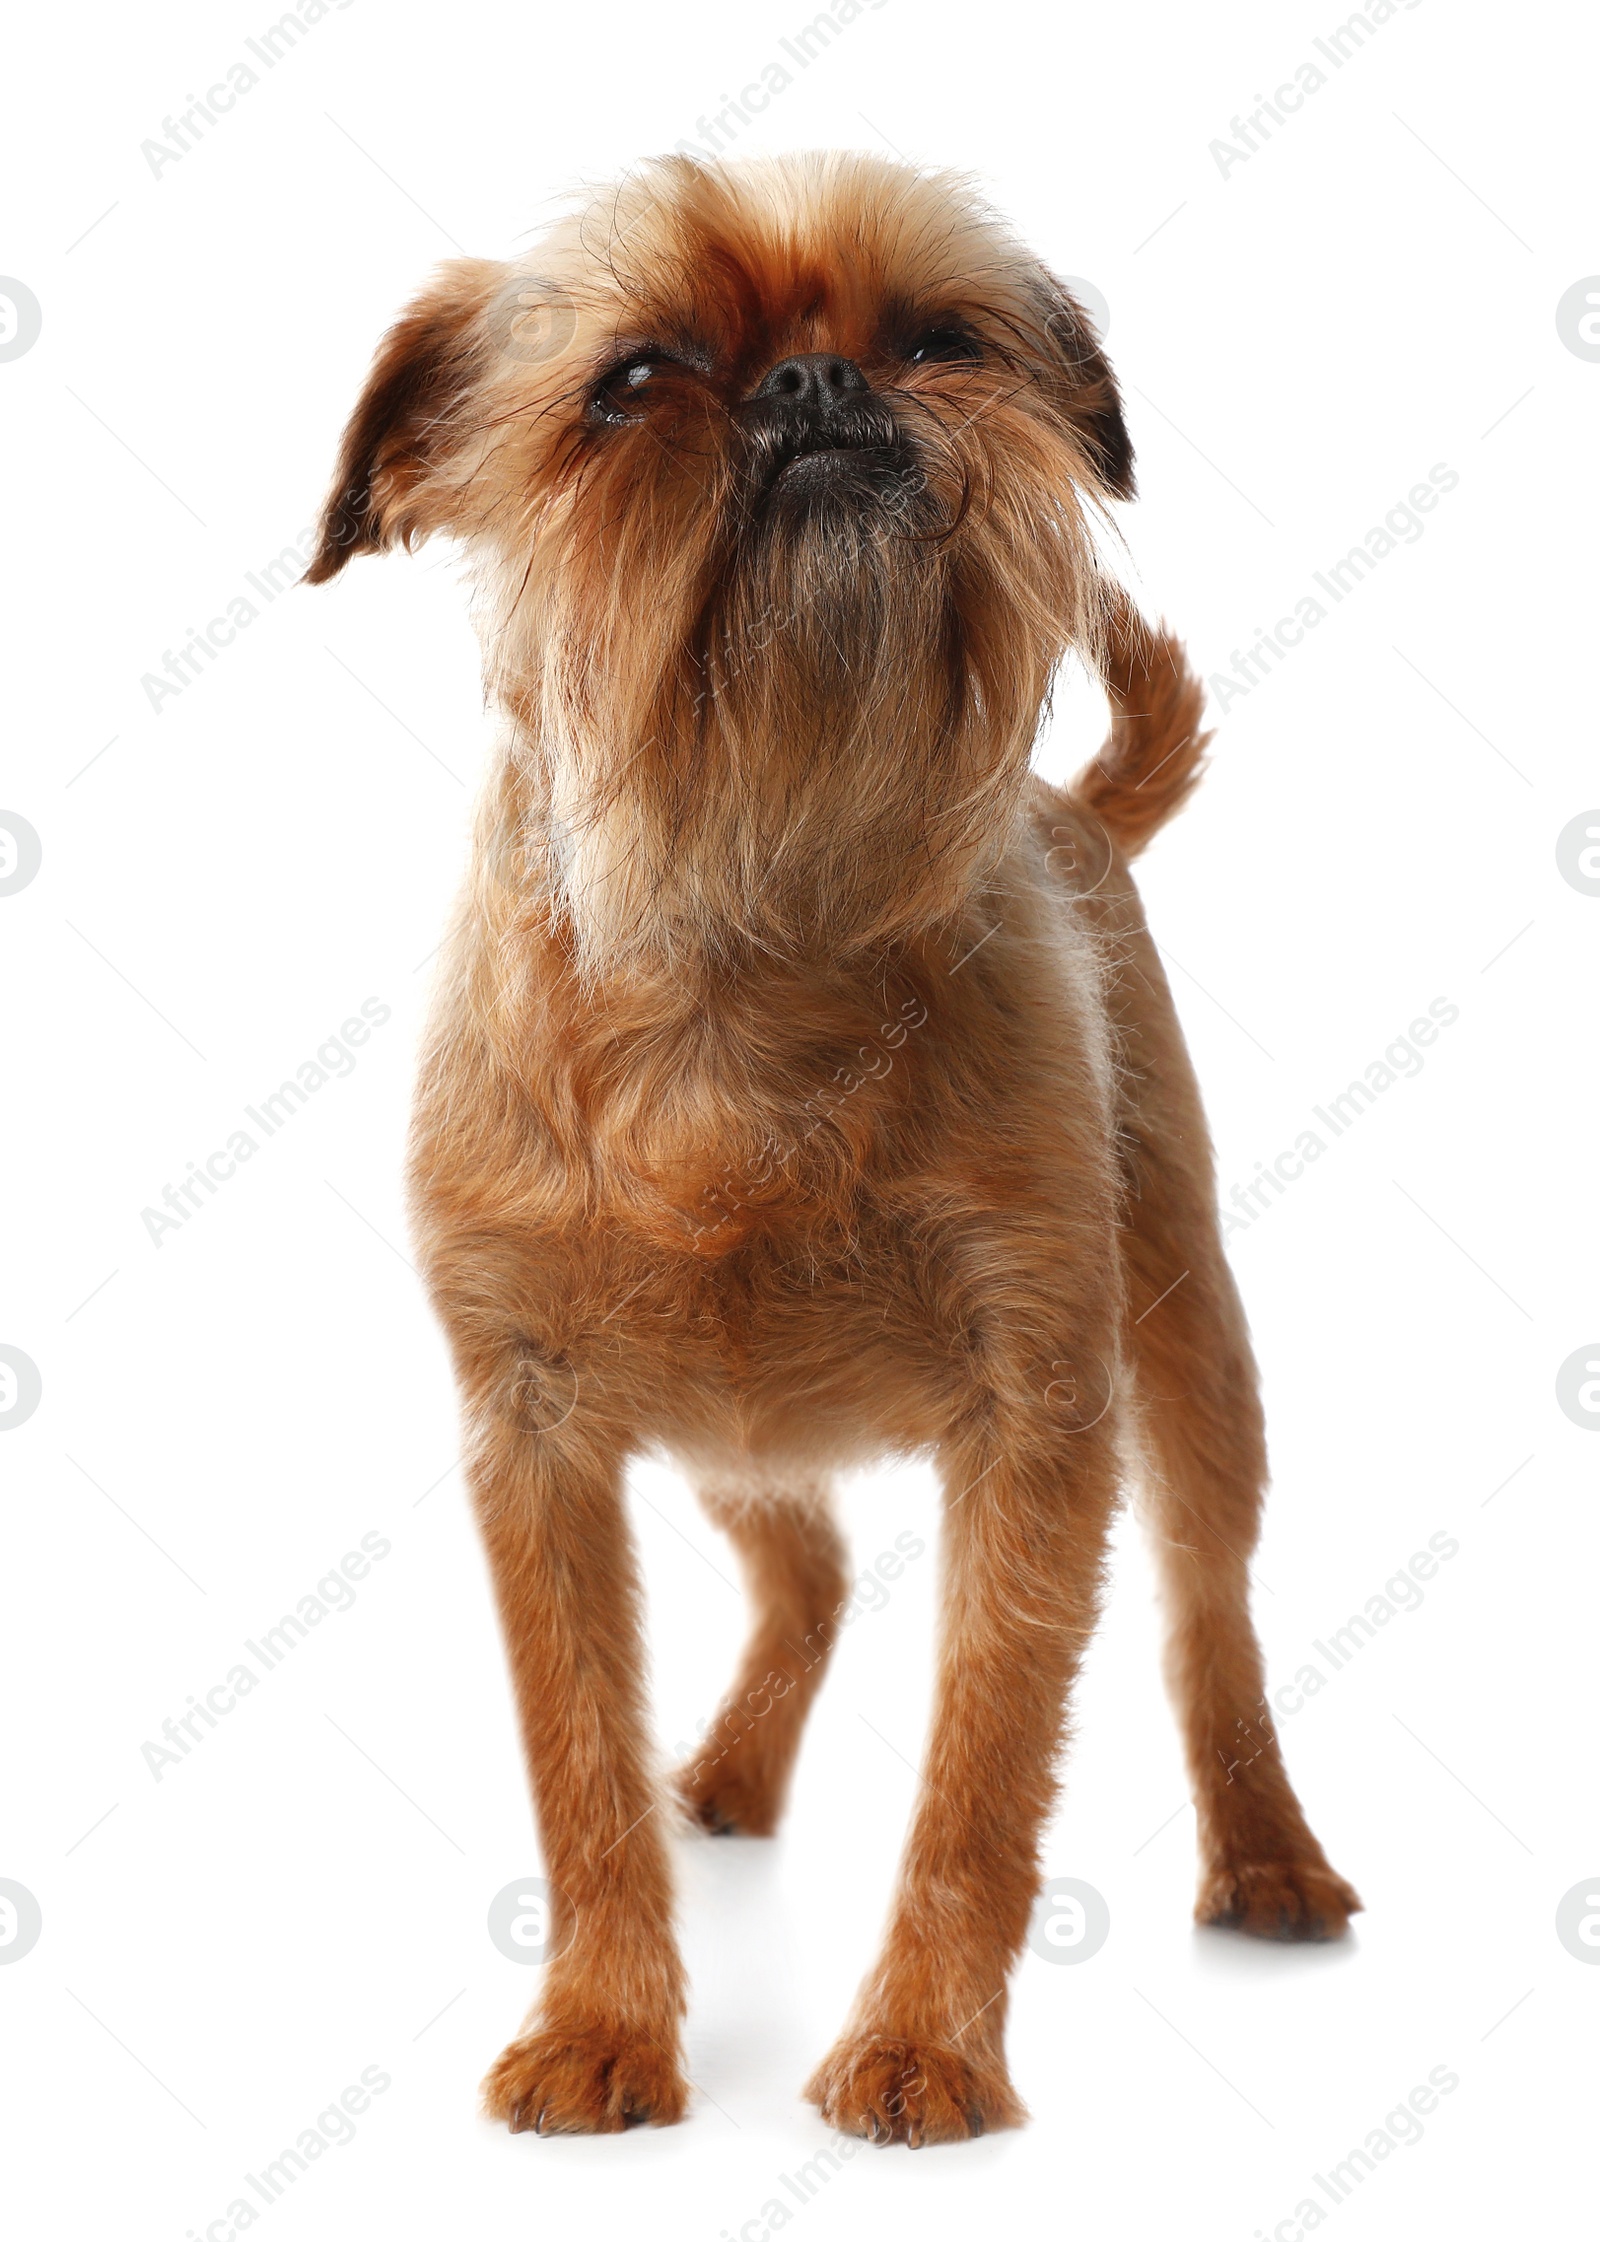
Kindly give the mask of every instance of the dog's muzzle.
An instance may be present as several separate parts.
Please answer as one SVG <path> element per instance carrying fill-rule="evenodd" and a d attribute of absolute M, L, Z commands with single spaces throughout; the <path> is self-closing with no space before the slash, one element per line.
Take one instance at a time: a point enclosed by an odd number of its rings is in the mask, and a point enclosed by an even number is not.
<path fill-rule="evenodd" d="M 751 446 L 753 478 L 763 492 L 801 493 L 847 486 L 881 491 L 893 484 L 911 463 L 892 410 L 872 389 L 856 363 L 831 352 L 790 356 L 770 369 L 739 411 Z"/>

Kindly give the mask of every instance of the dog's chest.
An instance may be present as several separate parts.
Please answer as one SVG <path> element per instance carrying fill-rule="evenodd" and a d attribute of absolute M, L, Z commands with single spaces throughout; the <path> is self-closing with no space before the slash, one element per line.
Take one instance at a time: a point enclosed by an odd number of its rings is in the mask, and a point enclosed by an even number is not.
<path fill-rule="evenodd" d="M 588 1113 L 597 1179 L 614 1215 L 661 1245 L 701 1259 L 721 1259 L 758 1236 L 846 1234 L 859 1192 L 903 1158 L 912 1088 L 910 1049 L 930 1019 L 926 1000 L 912 991 L 895 993 L 869 1011 L 853 1004 L 805 1019 L 796 1006 L 748 1007 L 741 1018 L 688 1022 L 678 1031 L 620 1039 L 603 1081 L 591 1085 Z"/>

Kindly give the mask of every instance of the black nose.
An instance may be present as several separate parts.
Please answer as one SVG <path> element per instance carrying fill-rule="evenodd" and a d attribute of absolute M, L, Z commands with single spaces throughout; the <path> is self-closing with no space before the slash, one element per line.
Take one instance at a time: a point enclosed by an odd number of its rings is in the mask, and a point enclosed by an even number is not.
<path fill-rule="evenodd" d="M 837 354 L 824 352 L 792 356 L 771 367 L 753 392 L 754 398 L 786 398 L 798 405 L 824 411 L 850 397 L 864 395 L 870 386 L 857 364 Z"/>

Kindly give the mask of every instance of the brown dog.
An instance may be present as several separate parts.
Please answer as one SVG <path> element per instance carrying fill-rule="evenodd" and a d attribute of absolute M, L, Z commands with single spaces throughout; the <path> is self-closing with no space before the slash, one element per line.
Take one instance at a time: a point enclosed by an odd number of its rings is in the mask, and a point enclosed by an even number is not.
<path fill-rule="evenodd" d="M 715 1750 L 675 1779 L 707 1828 L 771 1831 L 847 1586 L 829 1475 L 885 1453 L 932 1452 L 946 1487 L 944 1630 L 923 1783 L 881 1960 L 807 2092 L 835 2127 L 917 2145 L 1019 2120 L 1002 2048 L 1007 1976 L 1027 1931 L 1068 1692 L 1096 1616 L 1108 1519 L 1135 1459 L 1148 1492 L 1172 1619 L 1171 1671 L 1200 1816 L 1200 1918 L 1276 1937 L 1334 1936 L 1359 1904 L 1307 1828 L 1267 1719 L 1246 1579 L 1267 1466 L 1254 1365 L 1218 1232 L 1207 1133 L 1171 1000 L 1125 866 L 1196 778 L 1200 690 L 1172 639 L 1145 629 L 1102 572 L 1091 528 L 1108 500 L 1132 495 L 1132 456 L 1112 375 L 1075 302 L 962 185 L 856 155 L 719 167 L 668 158 L 555 228 L 529 267 L 453 262 L 388 335 L 348 429 L 311 576 L 441 530 L 465 542 L 481 587 L 488 684 L 503 730 L 423 1065 L 411 1177 L 424 1264 L 459 1367 L 475 1496 L 494 1572 L 562 1945 L 536 2018 L 489 2075 L 487 2106 L 517 2129 L 601 2130 L 682 2116 L 682 1980 L 642 1683 L 639 1591 L 623 1503 L 627 1459 L 649 1447 L 677 1457 L 746 1563 L 756 1621 Z M 1070 649 L 1099 668 L 1115 711 L 1107 749 L 1067 794 L 1029 775 L 1053 673 Z"/>

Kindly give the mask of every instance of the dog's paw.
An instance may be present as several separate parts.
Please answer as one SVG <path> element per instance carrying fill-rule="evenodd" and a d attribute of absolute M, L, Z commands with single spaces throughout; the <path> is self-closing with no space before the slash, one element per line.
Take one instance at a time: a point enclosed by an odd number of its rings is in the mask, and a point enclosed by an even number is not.
<path fill-rule="evenodd" d="M 670 2124 L 685 2115 L 688 2090 L 672 2049 L 640 2031 L 609 2022 L 564 2028 L 551 2025 L 510 2044 L 483 2082 L 485 2114 L 506 2121 L 513 2132 L 562 2133 L 615 2132 L 641 2123 Z"/>
<path fill-rule="evenodd" d="M 1352 1887 L 1322 1862 L 1290 1859 L 1219 1868 L 1204 1879 L 1196 1906 L 1198 1923 L 1236 1928 L 1256 1937 L 1289 1941 L 1327 1941 L 1343 1935 L 1351 1915 L 1361 1910 L 1363 1904 Z"/>
<path fill-rule="evenodd" d="M 762 1771 L 742 1764 L 737 1753 L 730 1752 L 715 1762 L 689 1761 L 672 1775 L 670 1785 L 694 1821 L 709 1832 L 763 1837 L 773 1835 L 780 1817 L 783 1797 Z"/>
<path fill-rule="evenodd" d="M 962 2140 L 1024 2122 L 1026 2113 L 999 2061 L 973 2062 L 950 2047 L 919 2039 L 864 2032 L 838 2042 L 803 2090 L 830 2127 L 885 2145 L 899 2141 L 911 2147 Z"/>

